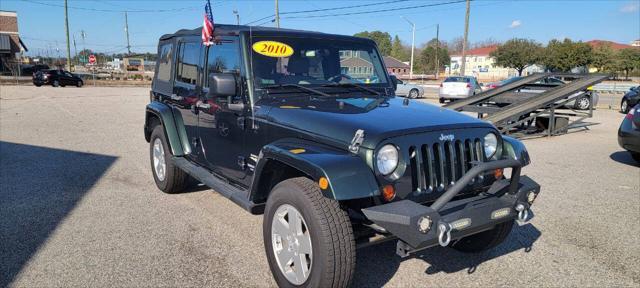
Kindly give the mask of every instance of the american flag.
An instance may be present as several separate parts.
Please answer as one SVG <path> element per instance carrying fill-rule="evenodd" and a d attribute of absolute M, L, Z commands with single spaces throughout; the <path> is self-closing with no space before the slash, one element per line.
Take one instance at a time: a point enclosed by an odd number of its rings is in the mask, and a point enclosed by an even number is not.
<path fill-rule="evenodd" d="M 212 44 L 213 33 L 214 31 L 214 26 L 211 8 L 210 3 L 208 0 L 205 6 L 205 10 L 203 23 L 202 34 L 202 43 L 206 46 L 208 46 Z"/>

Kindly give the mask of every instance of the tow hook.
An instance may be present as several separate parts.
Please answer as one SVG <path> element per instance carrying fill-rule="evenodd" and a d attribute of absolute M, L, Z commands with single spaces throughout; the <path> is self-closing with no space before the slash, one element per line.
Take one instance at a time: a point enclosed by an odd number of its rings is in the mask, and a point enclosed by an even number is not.
<path fill-rule="evenodd" d="M 447 247 L 450 242 L 451 238 L 451 234 L 452 226 L 448 223 L 443 223 L 445 222 L 438 224 L 438 232 L 439 230 L 438 240 L 439 244 L 443 247 Z"/>
<path fill-rule="evenodd" d="M 517 219 L 517 223 L 520 225 L 524 225 L 526 223 L 530 220 L 529 215 L 529 207 L 528 207 L 523 204 L 520 203 L 516 205 L 515 210 L 518 211 Z"/>

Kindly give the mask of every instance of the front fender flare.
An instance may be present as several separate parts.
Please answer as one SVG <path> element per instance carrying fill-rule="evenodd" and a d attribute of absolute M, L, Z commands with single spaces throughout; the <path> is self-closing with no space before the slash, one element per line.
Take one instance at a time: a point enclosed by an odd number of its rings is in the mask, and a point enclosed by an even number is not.
<path fill-rule="evenodd" d="M 530 164 L 530 157 L 528 152 L 524 144 L 520 141 L 512 137 L 506 136 L 502 136 L 504 145 L 503 150 L 503 156 L 510 159 L 514 159 L 520 161 L 523 167 Z"/>
<path fill-rule="evenodd" d="M 174 113 L 173 108 L 170 106 L 158 101 L 153 101 L 146 106 L 145 129 L 145 136 L 150 135 L 151 131 L 149 120 L 152 115 L 158 118 L 163 126 L 164 127 L 165 135 L 169 144 L 171 151 L 174 156 L 183 156 L 191 153 L 191 148 L 189 144 L 188 139 L 181 114 L 179 113 Z"/>
<path fill-rule="evenodd" d="M 380 195 L 377 183 L 372 171 L 366 164 L 364 160 L 358 156 L 324 145 L 301 139 L 283 139 L 263 147 L 257 161 L 254 183 L 259 183 L 265 165 L 270 161 L 279 161 L 302 172 L 316 182 L 322 177 L 326 178 L 329 184 L 327 189 L 320 189 L 325 197 L 337 200 L 345 200 L 365 198 Z M 251 194 L 252 201 L 258 192 L 258 185 L 253 184 Z"/>

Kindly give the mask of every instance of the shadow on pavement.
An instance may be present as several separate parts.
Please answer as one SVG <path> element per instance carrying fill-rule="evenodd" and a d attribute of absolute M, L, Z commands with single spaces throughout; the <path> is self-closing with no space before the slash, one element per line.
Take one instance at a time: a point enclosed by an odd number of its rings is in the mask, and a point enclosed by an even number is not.
<path fill-rule="evenodd" d="M 626 151 L 617 151 L 619 152 L 615 152 L 610 155 L 610 159 L 611 159 L 619 163 L 620 163 L 635 167 L 640 167 L 640 163 L 632 158 L 630 152 Z"/>
<path fill-rule="evenodd" d="M 516 224 L 507 239 L 500 245 L 490 250 L 481 253 L 473 254 L 462 253 L 450 248 L 443 248 L 439 246 L 418 252 L 404 259 L 395 254 L 396 241 L 390 241 L 376 246 L 372 246 L 358 250 L 356 272 L 353 283 L 355 287 L 382 287 L 395 275 L 402 261 L 409 259 L 421 259 L 430 265 L 425 272 L 426 274 L 447 273 L 453 273 L 466 270 L 468 274 L 473 274 L 481 263 L 522 249 L 526 252 L 530 252 L 535 241 L 541 236 L 541 232 L 530 223 L 520 227 Z"/>
<path fill-rule="evenodd" d="M 82 198 L 90 190 L 117 158 L 110 156 L 19 144 L 0 141 L 0 287 L 8 286 L 51 234 Z"/>

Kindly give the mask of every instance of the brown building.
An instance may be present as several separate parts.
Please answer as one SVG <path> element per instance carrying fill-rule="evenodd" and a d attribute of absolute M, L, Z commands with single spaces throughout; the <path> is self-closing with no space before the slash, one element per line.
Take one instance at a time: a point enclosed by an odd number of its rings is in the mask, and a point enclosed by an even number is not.
<path fill-rule="evenodd" d="M 19 36 L 17 13 L 12 11 L 0 11 L 0 74 L 12 74 L 19 70 L 20 57 L 22 53 L 28 51 L 26 46 L 22 41 Z"/>
<path fill-rule="evenodd" d="M 383 59 L 388 72 L 389 73 L 399 76 L 409 75 L 410 71 L 410 66 L 395 58 L 388 56 L 384 56 Z"/>

